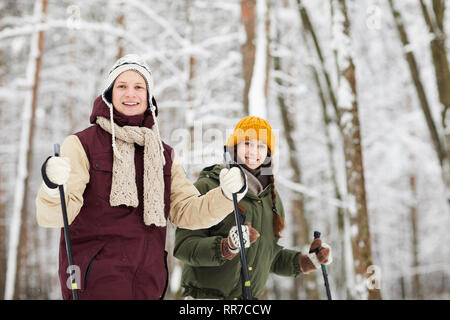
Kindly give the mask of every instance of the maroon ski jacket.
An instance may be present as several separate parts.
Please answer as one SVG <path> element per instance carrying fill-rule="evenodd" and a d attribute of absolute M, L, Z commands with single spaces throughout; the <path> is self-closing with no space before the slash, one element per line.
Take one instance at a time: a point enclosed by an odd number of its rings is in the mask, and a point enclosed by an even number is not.
<path fill-rule="evenodd" d="M 70 232 L 74 262 L 79 268 L 80 290 L 78 290 L 80 299 L 163 299 L 167 285 L 168 274 L 166 260 L 167 253 L 165 249 L 166 227 L 146 226 L 143 222 L 143 147 L 135 145 L 135 158 L 136 180 L 140 205 L 136 208 L 125 206 L 111 207 L 109 203 L 109 194 L 111 189 L 113 157 L 111 135 L 95 124 L 97 116 L 111 117 L 109 109 L 100 96 L 95 100 L 90 122 L 94 125 L 76 134 L 85 150 L 90 166 L 89 172 L 90 180 L 83 195 L 83 205 L 79 213 L 70 226 Z M 63 229 L 61 231 L 59 262 L 59 273 L 63 299 L 72 299 L 72 292 L 66 284 L 69 278 L 67 257 Z M 163 169 L 165 186 L 164 194 L 166 219 L 169 213 L 170 203 L 172 148 L 163 143 L 166 163 Z M 153 119 L 150 111 L 146 111 L 142 116 L 125 117 L 114 111 L 114 122 L 120 126 L 126 125 L 152 127 Z"/>

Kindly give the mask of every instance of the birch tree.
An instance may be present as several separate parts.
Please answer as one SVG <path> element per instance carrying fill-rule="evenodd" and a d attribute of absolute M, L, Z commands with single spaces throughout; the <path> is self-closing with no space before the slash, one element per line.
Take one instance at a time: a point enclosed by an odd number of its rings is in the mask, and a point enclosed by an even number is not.
<path fill-rule="evenodd" d="M 361 144 L 361 135 L 356 87 L 355 66 L 353 62 L 353 57 L 349 18 L 345 0 L 332 0 L 332 11 L 333 33 L 336 53 L 338 73 L 338 95 L 337 100 L 338 116 L 343 136 L 346 175 L 347 193 L 354 201 L 354 207 L 351 211 L 350 222 L 352 247 L 356 280 L 355 297 L 374 299 L 381 299 L 380 290 L 366 285 L 366 277 L 369 266 L 373 265 L 372 260 L 371 243 L 364 178 L 363 155 Z"/>
<path fill-rule="evenodd" d="M 254 65 L 249 93 L 249 115 L 256 116 L 266 119 L 267 117 L 266 103 L 267 99 L 267 90 L 268 60 L 267 61 L 268 53 L 268 46 L 267 25 L 266 21 L 268 20 L 268 0 L 256 0 L 256 13 L 255 17 L 256 25 L 255 34 L 256 32 L 255 58 Z"/>
<path fill-rule="evenodd" d="M 0 200 L 0 300 L 4 299 L 5 288 L 6 278 L 6 237 L 5 216 L 4 205 L 2 200 Z M 0 198 L 2 195 L 1 189 L 0 188 Z"/>
<path fill-rule="evenodd" d="M 244 27 L 246 35 L 246 40 L 241 48 L 244 85 L 243 100 L 244 114 L 249 116 L 249 94 L 254 70 L 255 58 L 255 46 L 254 42 L 255 38 L 255 23 L 256 19 L 255 16 L 256 14 L 255 9 L 257 0 L 241 0 L 241 21 Z"/>
<path fill-rule="evenodd" d="M 39 73 L 41 65 L 41 56 L 43 49 L 44 31 L 37 31 L 32 34 L 30 48 L 30 52 L 27 70 L 27 83 L 29 90 L 26 96 L 22 117 L 22 126 L 19 151 L 19 161 L 17 169 L 17 176 L 15 185 L 14 200 L 14 204 L 9 235 L 8 255 L 6 279 L 5 299 L 9 299 L 18 298 L 20 293 L 17 290 L 20 284 L 19 274 L 17 270 L 26 252 L 26 225 L 27 209 L 26 204 L 28 192 L 27 188 L 28 184 L 29 173 L 31 168 L 34 123 L 39 79 Z M 35 21 L 40 22 L 45 15 L 47 8 L 47 0 L 43 0 L 35 2 L 34 11 Z"/>
<path fill-rule="evenodd" d="M 3 186 L 4 185 L 0 184 L 0 300 L 4 299 L 6 276 L 6 229 L 4 199 L 3 190 Z M 2 53 L 0 50 L 0 71 L 2 67 Z M 0 72 L 0 88 L 3 84 L 2 75 Z M 0 181 L 5 181 L 0 172 Z M 0 7 L 0 20 L 2 16 L 2 7 Z M 2 113 L 0 109 L 0 122 L 2 119 Z M 0 33 L 2 29 L 0 25 Z"/>

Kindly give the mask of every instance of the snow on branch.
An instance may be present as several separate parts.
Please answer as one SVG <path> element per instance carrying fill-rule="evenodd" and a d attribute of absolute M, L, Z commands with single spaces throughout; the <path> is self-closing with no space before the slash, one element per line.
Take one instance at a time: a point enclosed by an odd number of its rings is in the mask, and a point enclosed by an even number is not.
<path fill-rule="evenodd" d="M 315 190 L 309 188 L 302 184 L 296 183 L 289 180 L 281 176 L 277 176 L 277 182 L 281 183 L 284 186 L 293 191 L 301 193 L 312 198 L 318 198 L 323 200 L 331 205 L 339 208 L 348 209 L 352 211 L 353 204 L 349 201 L 343 201 L 338 199 L 327 197 Z"/>

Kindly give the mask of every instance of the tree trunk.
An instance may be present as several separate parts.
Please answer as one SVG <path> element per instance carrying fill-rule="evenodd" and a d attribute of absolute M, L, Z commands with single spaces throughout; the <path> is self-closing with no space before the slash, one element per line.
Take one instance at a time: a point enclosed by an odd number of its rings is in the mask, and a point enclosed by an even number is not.
<path fill-rule="evenodd" d="M 186 140 L 187 148 L 186 147 L 187 155 L 189 160 L 185 162 L 185 170 L 190 173 L 189 166 L 190 163 L 199 163 L 196 161 L 195 148 L 195 113 L 195 77 L 196 59 L 194 55 L 190 54 L 187 58 L 185 63 L 187 71 L 186 82 L 186 94 L 187 108 L 185 114 L 185 124 L 189 132 L 189 136 Z M 192 17 L 193 13 L 192 4 L 192 0 L 186 0 L 186 38 L 192 43 L 194 43 L 195 27 L 194 19 Z"/>
<path fill-rule="evenodd" d="M 246 34 L 246 42 L 241 46 L 244 84 L 243 100 L 244 104 L 244 115 L 249 115 L 249 94 L 251 85 L 251 81 L 253 76 L 253 72 L 255 61 L 255 55 L 256 51 L 254 42 L 255 40 L 255 14 L 256 0 L 241 0 L 241 21 L 244 26 Z"/>
<path fill-rule="evenodd" d="M 286 139 L 289 149 L 289 162 L 293 172 L 292 180 L 296 183 L 302 183 L 301 169 L 299 164 L 300 160 L 296 144 L 293 137 L 295 131 L 294 120 L 294 116 L 286 104 L 284 94 L 278 93 L 277 98 Z M 305 214 L 304 201 L 304 196 L 299 194 L 292 200 L 293 236 L 293 246 L 298 247 L 308 245 L 312 239 L 312 234 Z M 317 288 L 317 279 L 315 274 L 304 277 L 298 277 L 294 279 L 294 287 L 291 296 L 292 300 L 299 300 L 299 290 L 305 289 L 308 300 L 316 300 L 319 298 Z M 274 59 L 274 70 L 281 73 L 281 64 L 280 57 L 276 56 Z M 277 77 L 275 80 L 279 87 L 283 87 L 284 85 L 281 79 Z"/>
<path fill-rule="evenodd" d="M 447 188 L 447 192 L 450 192 L 450 132 L 449 121 L 450 115 L 447 113 L 450 108 L 450 72 L 449 63 L 446 50 L 446 36 L 444 27 L 445 5 L 445 0 L 433 0 L 433 8 L 434 18 L 433 20 L 423 0 L 420 0 L 420 3 L 425 21 L 429 29 L 429 32 L 435 37 L 430 41 L 430 46 L 435 73 L 439 99 L 441 106 L 441 123 L 444 130 L 443 148 L 444 150 L 446 159 L 443 168 L 443 175 Z M 450 200 L 450 194 L 447 195 L 449 202 Z"/>
<path fill-rule="evenodd" d="M 22 120 L 21 143 L 20 141 L 18 171 L 15 186 L 14 201 L 14 205 L 11 224 L 7 266 L 7 273 L 5 299 L 18 299 L 20 296 L 20 286 L 22 281 L 20 268 L 26 266 L 27 246 L 27 208 L 29 173 L 32 172 L 32 152 L 34 132 L 35 110 L 36 110 L 39 79 L 44 40 L 44 31 L 36 32 L 32 35 L 30 50 L 30 57 L 27 68 L 27 73 L 28 81 L 31 85 L 30 91 L 26 98 Z M 47 0 L 43 0 L 35 2 L 34 13 L 37 21 L 40 21 L 45 15 L 47 7 Z"/>
<path fill-rule="evenodd" d="M 413 52 L 405 49 L 410 43 L 399 12 L 394 6 L 393 0 L 388 0 L 396 27 L 405 52 L 405 56 L 407 61 L 415 88 L 417 93 L 421 108 L 424 114 L 434 148 L 437 154 L 439 162 L 443 170 L 443 176 L 447 191 L 447 197 L 450 196 L 449 192 L 450 188 L 450 179 L 447 174 L 449 165 L 445 149 L 444 148 L 443 142 L 440 137 L 435 123 L 432 117 L 431 109 L 421 80 L 418 66 Z M 446 199 L 450 202 L 450 197 Z"/>
<path fill-rule="evenodd" d="M 0 300 L 4 299 L 6 279 L 6 235 L 5 204 L 3 201 L 3 190 L 4 189 L 0 188 Z M 0 70 L 3 66 L 2 59 L 2 53 L 0 50 Z M 3 123 L 2 115 L 0 110 L 0 123 Z M 2 78 L 0 76 L 0 88 L 3 84 Z M 3 13 L 0 10 L 0 19 Z M 0 31 L 2 31 L 2 27 L 0 25 Z M 0 175 L 0 181 L 2 178 Z"/>
<path fill-rule="evenodd" d="M 413 197 L 413 203 L 410 208 L 411 218 L 412 237 L 413 269 L 418 270 L 419 264 L 419 256 L 418 247 L 419 249 L 418 240 L 418 222 L 417 193 L 416 178 L 414 174 L 415 173 L 411 173 L 410 178 L 410 184 L 411 190 Z M 417 271 L 414 275 L 414 286 L 413 286 L 415 294 L 415 299 L 419 299 L 423 298 L 421 292 L 420 277 Z"/>
<path fill-rule="evenodd" d="M 0 189 L 0 300 L 3 300 L 5 296 L 6 273 L 6 226 L 5 217 L 4 204 L 1 199 L 2 198 L 3 190 Z"/>
<path fill-rule="evenodd" d="M 118 26 L 124 30 L 125 30 L 125 18 L 124 11 L 125 3 L 123 2 L 122 1 L 119 5 L 119 11 L 120 13 L 117 22 Z M 119 46 L 118 44 L 119 49 L 118 50 L 117 59 L 119 59 L 124 56 L 125 52 L 124 51 L 124 46 L 125 40 L 122 38 L 124 37 L 119 37 L 118 42 Z"/>
<path fill-rule="evenodd" d="M 319 60 L 322 73 L 325 80 L 329 98 L 334 109 L 337 115 L 338 114 L 337 105 L 337 99 L 331 82 L 331 78 L 329 74 L 325 65 L 325 62 L 320 44 L 314 28 L 309 17 L 309 15 L 306 9 L 303 5 L 301 0 L 297 0 L 298 6 L 303 28 L 307 30 L 312 40 Z"/>
<path fill-rule="evenodd" d="M 361 289 L 365 284 L 368 267 L 372 265 L 371 242 L 366 199 L 362 150 L 356 86 L 355 68 L 351 51 L 350 23 L 348 16 L 345 0 L 332 0 L 332 14 L 334 35 L 341 44 L 337 50 L 338 82 L 339 91 L 338 104 L 338 114 L 344 140 L 344 152 L 346 172 L 347 191 L 349 196 L 354 200 L 354 207 L 351 211 L 350 220 L 352 247 L 357 285 Z M 367 292 L 363 291 L 356 293 L 365 298 L 367 293 L 369 299 L 381 299 L 380 289 L 367 286 Z"/>
<path fill-rule="evenodd" d="M 266 119 L 267 117 L 267 105 L 268 79 L 270 63 L 268 59 L 270 55 L 269 48 L 270 39 L 267 30 L 270 26 L 268 0 L 256 0 L 256 9 L 255 22 L 256 20 L 255 57 L 249 93 L 248 110 L 250 116 L 257 116 Z"/>
<path fill-rule="evenodd" d="M 324 129 L 327 143 L 328 155 L 331 177 L 334 189 L 336 199 L 343 202 L 343 197 L 339 189 L 337 175 L 337 169 L 335 165 L 333 157 L 335 150 L 331 137 L 331 129 L 333 122 L 327 111 L 327 96 L 321 83 L 319 71 L 317 69 L 316 65 L 312 65 L 311 70 L 317 87 L 319 99 L 321 104 L 321 110 L 324 123 Z M 331 104 L 336 106 L 335 110 L 337 110 L 337 106 L 334 93 L 331 87 L 330 79 L 324 65 L 324 61 L 319 43 L 312 25 L 306 8 L 301 5 L 301 0 L 297 0 L 301 21 L 303 27 L 301 31 L 305 45 L 310 53 L 313 54 L 313 50 L 311 47 L 310 42 L 314 44 L 319 61 L 322 66 L 321 70 L 326 82 L 328 83 L 328 96 Z M 336 279 L 336 291 L 339 291 L 342 298 L 347 294 L 346 266 L 344 261 L 346 261 L 345 254 L 345 237 L 344 239 L 345 229 L 344 221 L 346 210 L 339 206 L 337 209 L 338 234 L 340 238 L 341 266 L 338 277 Z"/>

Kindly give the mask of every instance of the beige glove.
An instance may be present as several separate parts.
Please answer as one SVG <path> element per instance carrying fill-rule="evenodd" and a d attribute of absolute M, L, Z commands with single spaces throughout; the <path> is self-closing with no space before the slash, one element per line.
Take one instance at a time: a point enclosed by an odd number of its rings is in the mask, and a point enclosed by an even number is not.
<path fill-rule="evenodd" d="M 237 192 L 237 198 L 238 202 L 246 195 L 248 188 L 245 175 L 241 173 L 241 170 L 237 167 L 233 167 L 230 169 L 225 168 L 221 170 L 219 176 L 220 184 L 223 193 L 228 199 L 232 200 L 232 194 Z M 242 192 L 238 193 L 244 186 L 245 184 L 245 188 Z"/>
<path fill-rule="evenodd" d="M 64 185 L 69 178 L 71 169 L 70 162 L 70 158 L 64 157 L 51 157 L 47 162 L 46 169 L 46 173 L 49 180 L 53 183 L 60 185 Z"/>

